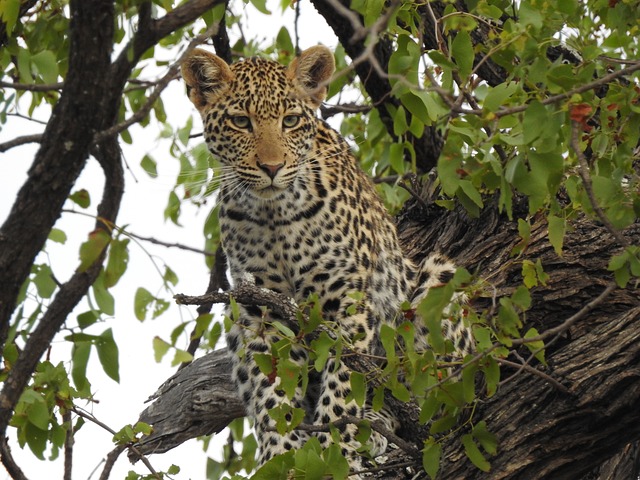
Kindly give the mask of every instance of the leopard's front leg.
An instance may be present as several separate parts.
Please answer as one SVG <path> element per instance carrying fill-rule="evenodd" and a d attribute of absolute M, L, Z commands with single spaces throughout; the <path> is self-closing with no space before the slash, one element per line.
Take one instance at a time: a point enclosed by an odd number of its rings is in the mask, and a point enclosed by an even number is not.
<path fill-rule="evenodd" d="M 326 363 L 321 375 L 320 392 L 318 396 L 314 417 L 314 424 L 321 425 L 328 425 L 340 420 L 347 416 L 357 419 L 366 419 L 366 404 L 360 407 L 353 398 L 347 400 L 351 395 L 351 371 L 345 363 L 332 356 Z M 375 337 L 377 333 L 379 322 L 371 309 L 366 306 L 360 306 L 357 313 L 350 315 L 345 313 L 343 317 L 336 319 L 336 323 L 340 328 L 340 335 L 344 342 L 342 351 L 351 354 L 369 354 L 373 352 Z M 359 429 L 353 421 L 343 424 L 339 424 L 338 429 L 340 433 L 340 445 L 342 453 L 348 459 L 351 469 L 358 470 L 362 468 L 362 457 L 358 450 L 363 445 L 355 439 Z M 374 456 L 381 454 L 386 448 L 387 440 L 377 433 L 373 431 L 368 441 L 371 447 L 369 452 Z M 327 447 L 333 442 L 329 432 L 316 434 L 323 448 Z M 345 296 L 342 305 L 344 313 L 353 302 L 350 298 Z"/>
<path fill-rule="evenodd" d="M 287 403 L 294 408 L 304 408 L 304 397 L 302 389 L 298 384 L 291 399 L 287 398 L 285 392 L 281 387 L 281 380 L 274 372 L 268 375 L 262 372 L 254 358 L 255 354 L 272 354 L 272 345 L 282 338 L 259 309 L 240 307 L 240 315 L 227 334 L 227 342 L 233 362 L 233 376 L 238 392 L 244 403 L 248 416 L 253 419 L 260 452 L 258 460 L 259 466 L 277 455 L 301 448 L 309 438 L 305 431 L 294 431 L 281 435 L 275 429 L 276 422 L 269 414 L 269 410 Z M 302 347 L 293 345 L 288 355 L 288 360 L 305 369 L 308 361 L 307 351 Z"/>

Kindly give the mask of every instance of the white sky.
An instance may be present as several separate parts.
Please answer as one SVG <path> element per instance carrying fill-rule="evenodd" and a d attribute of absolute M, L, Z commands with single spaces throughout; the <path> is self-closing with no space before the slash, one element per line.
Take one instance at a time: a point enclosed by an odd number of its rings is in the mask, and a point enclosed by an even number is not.
<path fill-rule="evenodd" d="M 133 296 L 138 286 L 143 286 L 153 293 L 160 293 L 161 281 L 150 260 L 140 247 L 131 242 L 129 267 L 125 275 L 111 291 L 116 300 L 116 316 L 90 329 L 87 333 L 98 334 L 111 327 L 120 350 L 120 384 L 114 382 L 103 373 L 96 354 L 92 352 L 88 373 L 98 403 L 86 406 L 98 419 L 116 430 L 127 424 L 134 423 L 145 406 L 144 402 L 176 369 L 170 365 L 171 353 L 159 364 L 153 359 L 152 338 L 157 335 L 167 340 L 171 331 L 183 320 L 193 318 L 196 309 L 174 306 L 159 319 L 140 322 L 133 315 Z M 185 202 L 180 220 L 184 228 L 179 228 L 163 219 L 163 212 L 178 169 L 178 162 L 169 156 L 167 142 L 158 140 L 159 129 L 153 126 L 143 129 L 136 126 L 130 129 L 134 141 L 132 146 L 122 144 L 129 171 L 125 173 L 126 189 L 118 220 L 120 226 L 128 225 L 128 231 L 168 242 L 176 242 L 199 248 L 203 246 L 202 226 L 208 212 L 208 207 L 199 210 Z M 94 424 L 86 424 L 75 438 L 73 480 L 97 479 L 102 470 L 101 461 L 113 447 L 110 434 Z M 146 251 L 167 262 L 181 280 L 174 293 L 200 294 L 205 291 L 208 281 L 208 272 L 199 254 L 145 244 Z M 63 281 L 71 275 L 77 264 L 79 245 L 93 228 L 93 219 L 67 214 L 55 225 L 67 233 L 69 239 L 66 245 L 49 248 L 49 260 L 56 277 Z M 12 149 L 0 155 L 0 222 L 4 222 L 33 158 L 37 146 L 31 145 Z M 182 470 L 174 479 L 204 479 L 206 460 L 199 442 L 191 441 L 165 454 L 149 456 L 149 460 L 157 470 L 165 470 L 172 464 L 178 464 Z M 247 23 L 242 24 L 247 35 L 263 38 L 265 45 L 270 43 L 282 25 L 288 26 L 292 36 L 294 12 L 290 9 L 282 15 L 278 0 L 268 0 L 267 5 L 273 13 L 271 17 L 266 17 L 247 6 Z M 61 458 L 54 462 L 42 461 L 33 456 L 28 448 L 21 450 L 10 427 L 11 448 L 16 460 L 30 479 L 61 479 L 63 468 Z M 337 44 L 333 33 L 309 3 L 302 2 L 301 48 L 320 43 L 333 47 Z M 174 126 L 183 124 L 190 115 L 194 115 L 194 132 L 201 131 L 200 121 L 187 98 L 181 83 L 173 82 L 163 94 L 166 112 Z M 89 213 L 94 213 L 101 196 L 102 173 L 96 161 L 90 159 L 74 190 L 85 188 L 90 192 L 92 203 Z M 0 132 L 0 143 L 18 136 L 42 131 L 42 126 L 11 116 Z M 110 479 L 122 479 L 130 469 L 147 474 L 147 470 L 141 463 L 131 466 L 123 453 L 118 461 Z M 138 166 L 144 153 L 150 153 L 158 163 L 159 178 L 152 180 Z M 51 360 L 55 363 L 69 359 L 70 344 L 57 339 L 51 346 Z M 219 458 L 220 442 L 213 441 L 207 455 Z M 238 14 L 243 2 L 234 2 L 234 13 Z M 0 465 L 0 479 L 10 479 L 8 475 Z M 186 334 L 180 341 L 185 349 L 188 342 Z M 227 435 L 223 431 L 218 440 L 225 443 Z M 43 112 L 35 117 L 45 120 L 47 116 Z M 238 32 L 231 30 L 232 44 Z M 85 311 L 85 307 L 77 310 L 72 316 Z"/>

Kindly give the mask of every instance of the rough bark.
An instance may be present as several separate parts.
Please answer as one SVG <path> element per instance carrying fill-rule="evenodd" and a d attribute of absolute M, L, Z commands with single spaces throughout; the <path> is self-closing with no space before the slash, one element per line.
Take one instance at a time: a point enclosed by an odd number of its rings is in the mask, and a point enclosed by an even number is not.
<path fill-rule="evenodd" d="M 631 288 L 613 290 L 601 303 L 582 315 L 574 325 L 560 336 L 547 351 L 548 367 L 534 364 L 535 369 L 551 377 L 565 388 L 560 389 L 532 372 L 503 369 L 503 383 L 494 397 L 480 400 L 474 413 L 474 421 L 484 420 L 499 439 L 499 454 L 490 459 L 492 469 L 488 477 L 467 460 L 459 439 L 465 429 L 443 441 L 442 478 L 581 479 L 596 468 L 603 469 L 603 474 L 592 478 L 609 478 L 606 472 L 625 467 L 617 461 L 599 468 L 603 461 L 633 447 L 627 445 L 640 437 L 640 302 L 636 290 Z M 471 218 L 461 209 L 446 211 L 433 206 L 424 208 L 419 200 L 410 203 L 399 218 L 399 232 L 408 252 L 417 258 L 433 250 L 444 252 L 488 283 L 485 296 L 473 301 L 476 309 L 490 308 L 493 302 L 510 293 L 521 283 L 522 259 L 540 259 L 550 279 L 546 286 L 533 288 L 533 306 L 527 313 L 527 326 L 535 325 L 541 333 L 558 326 L 598 296 L 613 281 L 606 267 L 607 259 L 620 248 L 605 229 L 584 218 L 574 221 L 565 241 L 563 255 L 558 257 L 548 241 L 544 219 L 534 219 L 530 243 L 521 257 L 512 257 L 510 251 L 518 243 L 517 222 L 508 220 L 490 205 L 478 219 Z M 142 442 L 141 449 L 147 453 L 163 451 L 177 445 L 191 432 L 218 431 L 223 416 L 228 421 L 242 414 L 240 409 L 231 410 L 215 395 L 211 395 L 209 417 L 217 419 L 207 427 L 189 405 L 196 404 L 198 413 L 207 401 L 207 392 L 233 392 L 221 362 L 219 368 L 211 368 L 222 354 L 214 351 L 215 361 L 202 359 L 183 369 L 154 395 L 154 403 L 140 416 L 143 421 L 156 421 L 153 434 Z M 404 414 L 399 436 L 418 445 L 426 430 L 417 424 L 415 405 L 396 404 L 393 408 Z M 624 232 L 631 238 L 640 234 L 640 222 Z M 168 396 L 165 392 L 178 386 L 182 395 Z M 393 477 L 387 471 L 385 478 L 403 478 L 405 472 L 398 470 Z M 365 360 L 361 365 L 350 365 L 358 370 L 367 369 Z M 633 460 L 625 472 L 636 472 Z M 170 432 L 180 429 L 180 435 L 172 439 Z M 175 419 L 175 411 L 188 412 Z"/>

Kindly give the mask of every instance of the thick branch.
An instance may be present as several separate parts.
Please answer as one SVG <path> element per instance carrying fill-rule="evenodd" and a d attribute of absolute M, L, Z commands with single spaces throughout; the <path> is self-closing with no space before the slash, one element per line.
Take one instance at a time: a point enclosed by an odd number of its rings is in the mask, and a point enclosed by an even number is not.
<path fill-rule="evenodd" d="M 0 344 L 4 344 L 10 317 L 14 309 L 19 289 L 28 275 L 35 257 L 42 248 L 53 225 L 59 216 L 62 206 L 86 161 L 93 132 L 99 128 L 103 111 L 96 106 L 96 100 L 101 98 L 113 43 L 113 2 L 106 0 L 75 0 L 70 3 L 71 16 L 70 37 L 69 70 L 60 99 L 54 108 L 26 182 L 20 190 L 9 216 L 0 230 Z"/>
<path fill-rule="evenodd" d="M 9 372 L 0 395 L 0 436 L 3 436 L 14 409 L 38 362 L 69 314 L 84 296 L 99 274 L 105 255 L 105 250 L 99 257 L 86 271 L 76 271 L 69 281 L 62 285 L 50 305 L 29 337 L 14 366 Z M 119 147 L 115 139 L 109 139 L 100 145 L 96 153 L 105 174 L 104 190 L 102 200 L 98 208 L 97 222 L 95 228 L 110 231 L 110 226 L 115 223 L 124 189 L 124 180 Z"/>
<path fill-rule="evenodd" d="M 550 331 L 572 318 L 578 318 L 555 344 L 546 353 L 550 368 L 534 365 L 502 385 L 495 396 L 478 404 L 471 421 L 487 420 L 490 431 L 499 435 L 499 455 L 492 459 L 492 478 L 577 478 L 597 465 L 623 448 L 626 443 L 640 437 L 638 398 L 640 393 L 640 299 L 633 289 L 617 289 L 609 292 L 610 274 L 606 269 L 607 258 L 619 248 L 604 229 L 583 218 L 575 221 L 565 240 L 565 255 L 559 259 L 547 239 L 546 224 L 542 218 L 533 223 L 526 258 L 540 258 L 550 278 L 548 285 L 532 289 L 534 301 L 527 318 L 541 332 Z M 521 282 L 522 258 L 513 258 L 509 252 L 518 243 L 517 224 L 502 217 L 496 208 L 486 208 L 479 219 L 470 219 L 462 209 L 446 212 L 413 201 L 401 216 L 400 233 L 407 251 L 417 258 L 426 251 L 443 251 L 472 271 L 480 268 L 483 278 L 490 283 L 486 297 L 474 302 L 476 309 L 491 308 L 491 303 L 512 292 Z M 142 418 L 153 423 L 159 434 L 144 440 L 141 447 L 145 452 L 162 451 L 176 445 L 195 432 L 215 431 L 232 418 L 224 412 L 228 405 L 213 397 L 215 391 L 234 392 L 222 352 L 218 351 L 202 358 L 185 368 L 168 382 L 174 398 L 167 396 L 167 386 L 162 386 Z M 484 474 L 468 462 L 457 437 L 443 439 L 443 478 L 484 478 Z M 428 434 L 428 428 L 418 422 L 418 407 L 398 402 L 388 404 L 401 418 L 400 437 L 415 445 Z M 347 354 L 350 368 L 366 372 L 368 359 Z M 640 223 L 622 233 L 628 238 L 640 236 Z M 204 411 L 215 420 L 215 428 L 200 421 Z M 591 302 L 604 290 L 609 294 L 599 306 Z M 193 402 L 191 392 L 199 392 L 197 411 L 188 406 Z M 252 303 L 268 304 L 262 300 L 249 299 Z M 233 416 L 242 415 L 240 405 Z M 179 430 L 179 436 L 171 438 L 174 430 Z M 462 427 L 459 436 L 469 432 Z M 197 388 L 190 384 L 196 378 Z M 183 398 L 175 390 L 186 393 Z M 593 308 L 583 309 L 589 303 Z"/>

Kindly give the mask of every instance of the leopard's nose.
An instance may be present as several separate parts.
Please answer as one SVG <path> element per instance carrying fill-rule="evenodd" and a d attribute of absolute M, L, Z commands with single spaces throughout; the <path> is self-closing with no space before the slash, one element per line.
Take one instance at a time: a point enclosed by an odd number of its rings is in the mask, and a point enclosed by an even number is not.
<path fill-rule="evenodd" d="M 262 170 L 273 180 L 276 176 L 278 172 L 285 166 L 284 162 L 276 164 L 265 163 L 257 162 L 257 166 Z"/>

